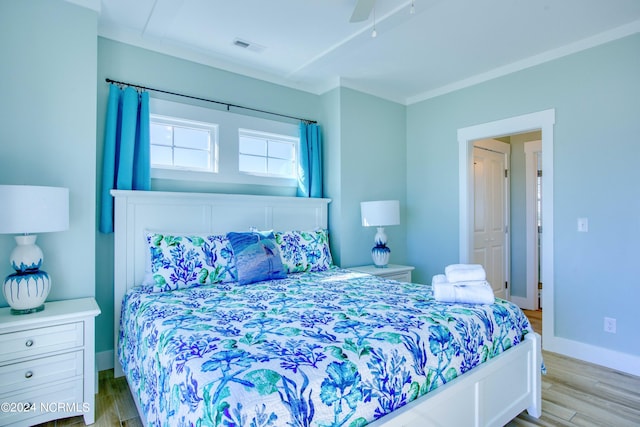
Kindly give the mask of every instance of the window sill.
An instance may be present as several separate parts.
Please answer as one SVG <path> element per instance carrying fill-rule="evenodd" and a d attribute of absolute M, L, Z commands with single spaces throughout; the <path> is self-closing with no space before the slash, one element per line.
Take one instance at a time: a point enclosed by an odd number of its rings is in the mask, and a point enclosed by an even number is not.
<path fill-rule="evenodd" d="M 297 183 L 296 179 L 286 178 L 268 177 L 264 176 L 245 174 L 222 175 L 218 173 L 181 170 L 176 170 L 156 168 L 151 168 L 151 179 L 172 180 L 186 182 L 203 182 L 233 184 L 258 185 L 280 187 L 297 187 Z"/>

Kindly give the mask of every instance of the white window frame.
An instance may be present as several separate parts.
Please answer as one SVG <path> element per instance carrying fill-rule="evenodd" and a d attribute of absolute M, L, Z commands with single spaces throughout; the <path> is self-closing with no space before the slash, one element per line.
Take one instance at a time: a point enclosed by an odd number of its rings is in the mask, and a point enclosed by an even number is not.
<path fill-rule="evenodd" d="M 150 122 L 157 123 L 174 127 L 179 127 L 203 130 L 209 132 L 209 154 L 210 168 L 203 168 L 179 166 L 173 165 L 151 164 L 151 169 L 157 169 L 200 172 L 209 173 L 218 173 L 218 124 L 202 122 L 180 118 L 166 116 L 155 114 L 150 114 Z M 175 148 L 174 144 L 171 149 Z"/>
<path fill-rule="evenodd" d="M 293 156 L 292 175 L 290 176 L 272 173 L 261 173 L 246 171 L 239 171 L 240 173 L 250 175 L 265 177 L 271 177 L 289 179 L 295 179 L 295 175 L 298 163 L 298 155 L 299 137 L 294 137 L 286 135 L 278 134 L 252 129 L 239 128 L 238 131 L 238 142 L 241 136 L 252 137 L 258 139 L 263 139 L 267 141 L 271 141 L 283 143 L 291 143 L 293 150 Z M 274 159 L 281 159 L 274 156 L 270 156 L 267 147 L 267 154 L 264 156 L 255 156 L 267 159 L 273 158 Z M 238 146 L 238 156 L 241 156 L 240 149 Z"/>
<path fill-rule="evenodd" d="M 185 183 L 206 182 L 234 184 L 261 185 L 265 186 L 293 188 L 297 187 L 297 179 L 272 176 L 266 176 L 239 172 L 239 129 L 249 129 L 272 134 L 299 139 L 299 124 L 295 123 L 272 120 L 229 112 L 212 108 L 180 103 L 152 97 L 150 101 L 150 111 L 152 115 L 168 117 L 204 123 L 213 123 L 218 125 L 217 143 L 217 173 L 188 170 L 159 168 L 152 165 L 151 174 L 152 179 L 181 181 Z M 296 143 L 296 163 L 298 160 L 298 148 Z"/>

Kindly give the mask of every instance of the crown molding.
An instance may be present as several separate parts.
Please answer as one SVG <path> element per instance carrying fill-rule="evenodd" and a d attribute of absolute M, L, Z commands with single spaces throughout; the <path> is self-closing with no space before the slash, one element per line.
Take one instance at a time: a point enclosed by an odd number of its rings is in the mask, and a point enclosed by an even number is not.
<path fill-rule="evenodd" d="M 566 56 L 623 38 L 640 32 L 640 19 L 630 23 L 567 45 L 492 70 L 488 72 L 476 75 L 469 78 L 440 87 L 406 99 L 405 105 L 409 105 L 433 98 L 497 78 L 551 61 Z"/>

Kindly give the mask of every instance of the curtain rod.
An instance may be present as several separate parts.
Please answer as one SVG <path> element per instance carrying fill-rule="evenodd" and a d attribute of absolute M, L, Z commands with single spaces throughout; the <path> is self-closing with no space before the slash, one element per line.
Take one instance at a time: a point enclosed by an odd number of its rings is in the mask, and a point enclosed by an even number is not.
<path fill-rule="evenodd" d="M 268 111 L 220 101 L 183 94 L 134 84 L 115 80 L 108 78 L 104 79 L 108 83 L 115 83 L 113 84 L 128 86 L 140 89 L 172 95 L 206 102 L 213 103 L 226 106 L 228 112 L 230 107 L 253 111 L 267 114 L 301 121 L 310 124 L 316 124 L 317 121 Z"/>

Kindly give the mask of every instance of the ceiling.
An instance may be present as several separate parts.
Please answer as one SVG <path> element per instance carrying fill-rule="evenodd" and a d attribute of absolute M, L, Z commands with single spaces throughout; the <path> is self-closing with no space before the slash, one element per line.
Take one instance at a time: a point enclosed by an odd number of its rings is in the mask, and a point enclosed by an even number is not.
<path fill-rule="evenodd" d="M 378 0 L 374 3 L 376 38 L 370 37 L 374 26 L 373 13 L 365 22 L 349 23 L 357 0 L 100 0 L 99 34 L 105 37 L 275 83 L 319 94 L 341 85 L 405 104 L 409 104 L 534 65 L 640 31 L 640 0 L 414 0 L 415 13 L 410 13 L 411 0 Z M 247 49 L 234 45 L 236 39 L 249 43 Z"/>

